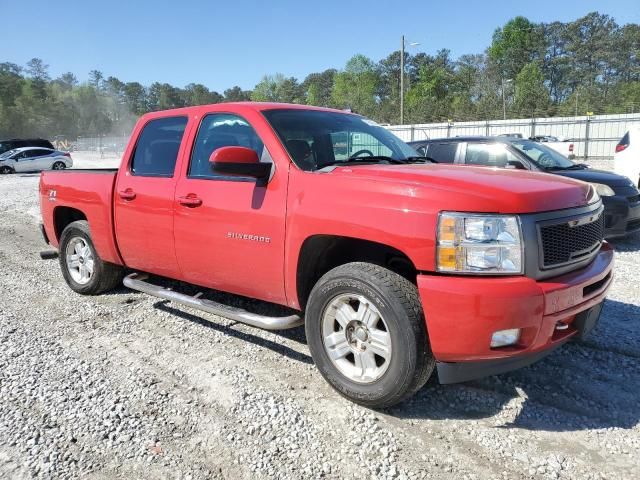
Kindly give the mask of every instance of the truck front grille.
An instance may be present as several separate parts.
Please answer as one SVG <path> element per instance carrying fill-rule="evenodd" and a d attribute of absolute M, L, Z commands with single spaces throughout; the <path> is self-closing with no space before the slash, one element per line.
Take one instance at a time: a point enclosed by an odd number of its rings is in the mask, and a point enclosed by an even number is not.
<path fill-rule="evenodd" d="M 582 218 L 565 221 L 561 223 L 541 226 L 539 230 L 543 254 L 543 268 L 550 268 L 568 264 L 585 258 L 600 248 L 604 237 L 604 216 L 601 211 L 596 217 L 591 214 Z"/>

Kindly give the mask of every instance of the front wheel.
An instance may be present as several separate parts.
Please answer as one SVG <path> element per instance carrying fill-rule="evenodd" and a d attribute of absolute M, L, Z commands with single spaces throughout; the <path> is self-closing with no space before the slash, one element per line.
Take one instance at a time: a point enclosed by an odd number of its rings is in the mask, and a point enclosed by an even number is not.
<path fill-rule="evenodd" d="M 12 168 L 11 168 L 7 166 L 4 166 L 0 167 L 0 174 L 10 174 L 13 172 Z"/>
<path fill-rule="evenodd" d="M 365 263 L 350 263 L 335 268 L 323 276 L 312 290 L 307 307 L 305 325 L 308 344 L 315 363 L 324 378 L 340 393 L 351 400 L 368 407 L 381 408 L 396 404 L 414 393 L 426 383 L 434 369 L 435 363 L 428 341 L 424 318 L 416 287 L 406 279 L 397 274 L 377 265 Z"/>
<path fill-rule="evenodd" d="M 78 293 L 88 295 L 96 295 L 115 288 L 122 280 L 123 269 L 119 266 L 103 261 L 98 255 L 91 238 L 88 221 L 83 220 L 70 223 L 63 231 L 60 238 L 59 259 L 64 279 L 71 289 Z"/>

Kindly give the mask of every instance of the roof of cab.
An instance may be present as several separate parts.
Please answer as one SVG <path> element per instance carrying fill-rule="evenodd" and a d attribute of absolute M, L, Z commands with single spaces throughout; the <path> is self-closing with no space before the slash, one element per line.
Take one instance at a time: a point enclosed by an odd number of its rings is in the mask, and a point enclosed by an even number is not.
<path fill-rule="evenodd" d="M 297 104 L 269 102 L 263 102 L 245 101 L 243 102 L 223 102 L 219 103 L 185 107 L 151 112 L 144 114 L 143 117 L 150 117 L 154 118 L 205 111 L 223 111 L 236 108 L 241 110 L 245 110 L 249 109 L 257 111 L 261 111 L 281 109 L 311 110 L 333 112 L 346 114 L 355 113 L 336 109 Z"/>

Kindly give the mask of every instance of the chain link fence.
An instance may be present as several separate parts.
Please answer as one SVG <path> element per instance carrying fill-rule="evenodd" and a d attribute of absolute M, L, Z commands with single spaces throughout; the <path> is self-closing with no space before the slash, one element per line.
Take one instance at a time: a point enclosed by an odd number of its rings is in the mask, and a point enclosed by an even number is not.
<path fill-rule="evenodd" d="M 574 152 L 577 158 L 600 158 L 605 159 L 612 158 L 615 151 L 615 146 L 631 126 L 640 126 L 640 113 L 630 114 L 543 118 L 498 120 L 463 122 L 449 122 L 426 124 L 400 125 L 392 125 L 386 127 L 403 140 L 407 141 L 460 136 L 491 136 L 503 134 L 519 134 L 526 138 L 542 135 L 549 135 L 574 143 Z"/>
<path fill-rule="evenodd" d="M 86 152 L 90 152 L 95 153 L 101 156 L 120 156 L 124 151 L 129 140 L 129 136 L 100 136 L 98 137 L 79 137 L 74 141 L 69 141 L 64 138 L 54 138 L 53 143 L 55 148 L 65 151 Z"/>

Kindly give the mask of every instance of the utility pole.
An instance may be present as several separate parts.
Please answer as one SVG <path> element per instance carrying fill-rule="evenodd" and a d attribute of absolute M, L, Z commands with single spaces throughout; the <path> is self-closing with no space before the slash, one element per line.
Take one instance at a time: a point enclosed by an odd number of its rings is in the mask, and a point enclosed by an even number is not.
<path fill-rule="evenodd" d="M 503 120 L 506 120 L 506 108 L 505 89 L 505 83 L 504 78 L 501 79 L 502 83 L 502 93 L 503 113 Z"/>
<path fill-rule="evenodd" d="M 401 37 L 401 43 L 400 66 L 400 125 L 404 124 L 404 64 L 405 38 L 403 34 Z"/>
<path fill-rule="evenodd" d="M 502 89 L 502 93 L 503 113 L 503 120 L 506 120 L 506 104 L 505 91 L 505 87 L 506 83 L 509 83 L 513 81 L 513 79 L 507 79 L 506 82 L 503 76 L 501 79 Z"/>

